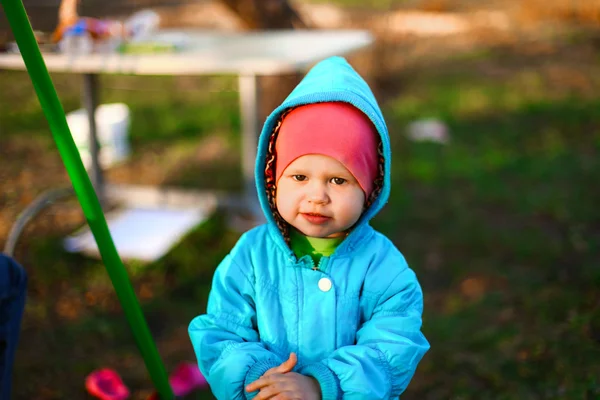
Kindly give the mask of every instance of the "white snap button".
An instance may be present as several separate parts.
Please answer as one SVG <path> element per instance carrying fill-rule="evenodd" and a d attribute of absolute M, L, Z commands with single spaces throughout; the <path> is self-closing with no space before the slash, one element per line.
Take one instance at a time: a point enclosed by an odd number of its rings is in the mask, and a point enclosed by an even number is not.
<path fill-rule="evenodd" d="M 331 288 L 332 287 L 332 283 L 330 279 L 326 278 L 321 278 L 318 283 L 318 286 L 320 290 L 324 292 L 328 292 Z"/>

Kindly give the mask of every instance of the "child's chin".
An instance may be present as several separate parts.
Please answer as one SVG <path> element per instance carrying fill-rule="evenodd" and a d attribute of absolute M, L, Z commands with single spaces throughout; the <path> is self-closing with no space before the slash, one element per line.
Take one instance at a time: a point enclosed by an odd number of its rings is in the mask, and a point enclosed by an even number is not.
<path fill-rule="evenodd" d="M 294 226 L 299 232 L 306 236 L 315 237 L 319 238 L 322 237 L 328 233 L 323 230 L 316 227 L 304 226 L 299 227 L 295 226 Z"/>
<path fill-rule="evenodd" d="M 309 229 L 299 230 L 306 236 L 317 238 L 326 238 L 334 234 L 336 232 L 330 232 L 329 230 L 316 228 L 307 228 Z"/>

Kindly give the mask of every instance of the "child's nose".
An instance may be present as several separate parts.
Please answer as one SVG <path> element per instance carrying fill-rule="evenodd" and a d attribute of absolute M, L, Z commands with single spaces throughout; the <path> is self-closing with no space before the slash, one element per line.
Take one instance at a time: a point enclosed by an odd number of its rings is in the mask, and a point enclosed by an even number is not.
<path fill-rule="evenodd" d="M 308 195 L 308 199 L 311 203 L 320 204 L 326 203 L 328 201 L 328 197 L 326 189 L 320 184 L 313 184 L 308 188 L 309 192 Z"/>

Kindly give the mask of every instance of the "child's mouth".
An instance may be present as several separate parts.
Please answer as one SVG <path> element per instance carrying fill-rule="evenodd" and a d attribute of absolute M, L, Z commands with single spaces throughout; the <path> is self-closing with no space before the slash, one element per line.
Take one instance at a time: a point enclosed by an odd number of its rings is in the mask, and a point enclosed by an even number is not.
<path fill-rule="evenodd" d="M 302 216 L 309 222 L 313 224 L 323 224 L 327 222 L 332 218 L 330 217 L 315 213 L 301 213 Z"/>

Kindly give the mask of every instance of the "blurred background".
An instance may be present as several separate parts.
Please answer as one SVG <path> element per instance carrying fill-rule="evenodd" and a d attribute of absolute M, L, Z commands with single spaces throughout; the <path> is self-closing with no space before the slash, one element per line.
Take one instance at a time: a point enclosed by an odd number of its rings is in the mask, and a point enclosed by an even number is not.
<path fill-rule="evenodd" d="M 334 0 L 264 0 L 83 0 L 79 6 L 80 16 L 121 19 L 140 9 L 153 9 L 160 17 L 160 28 L 198 28 L 227 32 L 278 29 L 366 29 L 376 37 L 374 45 L 346 57 L 373 88 L 388 122 L 393 150 L 391 201 L 372 224 L 395 242 L 419 277 L 425 296 L 423 329 L 432 346 L 402 399 L 600 399 L 600 0 Z M 64 199 L 48 207 L 26 226 L 14 254 L 29 273 L 28 297 L 14 369 L 14 399 L 88 399 L 83 383 L 87 374 L 103 365 L 118 370 L 135 399 L 147 399 L 153 388 L 103 264 L 95 258 L 64 251 L 61 240 L 86 223 L 76 199 Z M 106 169 L 104 178 L 111 183 L 141 184 L 236 193 L 242 191 L 238 86 L 235 77 L 101 75 L 100 103 L 124 102 L 130 108 L 130 152 L 127 159 Z M 219 209 L 159 259 L 152 262 L 126 261 L 126 266 L 161 355 L 169 371 L 182 360 L 195 361 L 187 333 L 189 321 L 204 310 L 213 270 L 241 234 L 230 225 L 227 212 Z M 43 191 L 70 184 L 27 72 L 0 70 L 0 249 L 18 215 Z M 51 34 L 58 24 L 59 0 L 24 0 L 34 30 Z M 291 91 L 298 75 L 261 78 L 263 117 Z M 51 73 L 66 113 L 80 108 L 81 81 L 66 73 Z M 8 49 L 13 39 L 4 14 L 0 11 L 0 48 Z M 188 398 L 212 399 L 206 391 Z"/>

